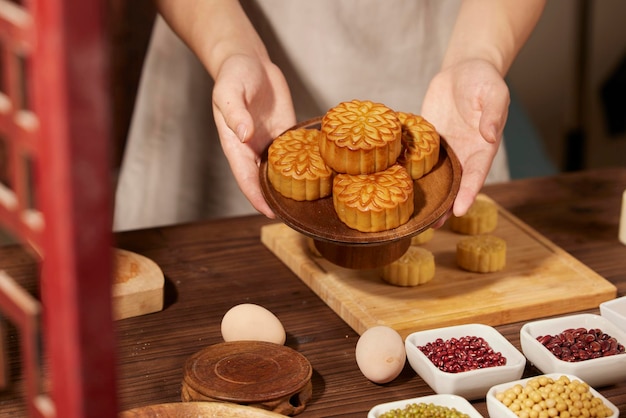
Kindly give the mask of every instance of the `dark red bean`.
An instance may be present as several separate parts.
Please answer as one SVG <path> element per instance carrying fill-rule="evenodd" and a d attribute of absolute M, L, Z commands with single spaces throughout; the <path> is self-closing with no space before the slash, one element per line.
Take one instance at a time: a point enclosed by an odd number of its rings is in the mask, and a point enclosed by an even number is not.
<path fill-rule="evenodd" d="M 554 335 L 545 335 L 537 337 L 537 340 L 559 359 L 570 362 L 587 360 L 588 359 L 625 353 L 625 347 L 614 338 L 597 328 L 590 329 L 580 328 L 563 330 L 560 334 Z"/>
<path fill-rule="evenodd" d="M 541 344 L 547 347 L 548 346 L 553 343 L 553 337 L 549 335 L 544 335 L 546 336 L 540 336 L 536 338 Z"/>
<path fill-rule="evenodd" d="M 454 338 L 444 341 L 440 338 L 421 346 L 416 347 L 427 356 L 436 367 L 445 372 L 454 373 L 495 366 L 506 364 L 506 358 L 500 353 L 494 351 L 482 337 L 468 336 L 458 338 Z"/>

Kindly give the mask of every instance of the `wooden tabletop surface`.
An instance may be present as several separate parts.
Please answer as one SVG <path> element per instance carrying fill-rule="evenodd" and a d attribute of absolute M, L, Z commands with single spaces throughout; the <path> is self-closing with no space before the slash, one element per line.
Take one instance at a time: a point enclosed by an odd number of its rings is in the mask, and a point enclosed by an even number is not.
<path fill-rule="evenodd" d="M 220 320 L 229 307 L 242 303 L 257 303 L 275 313 L 287 331 L 286 345 L 305 355 L 313 366 L 313 397 L 300 417 L 365 417 L 370 408 L 379 403 L 433 394 L 431 390 L 407 364 L 400 376 L 391 383 L 379 385 L 370 382 L 359 372 L 353 352 L 359 336 L 260 242 L 260 227 L 273 221 L 259 215 L 121 233 L 116 236 L 117 246 L 149 257 L 160 266 L 166 276 L 165 305 L 163 312 L 118 321 L 119 339 L 119 399 L 121 409 L 127 409 L 157 403 L 180 401 L 184 362 L 193 354 L 209 345 L 221 342 Z M 617 239 L 622 194 L 626 187 L 626 167 L 566 174 L 545 178 L 529 179 L 485 187 L 484 192 L 512 213 L 617 286 L 619 296 L 626 296 L 626 248 Z M 0 248 L 0 267 L 30 286 L 36 270 L 31 260 L 15 247 Z M 0 394 L 0 416 L 24 416 L 19 390 L 19 356 L 12 355 L 9 374 L 18 382 Z M 596 389 L 626 414 L 626 381 L 619 384 Z M 497 327 L 518 349 L 521 322 Z M 17 338 L 9 329 L 8 346 L 10 351 L 18 351 Z M 476 409 L 487 418 L 485 400 L 472 402 Z M 524 376 L 539 374 L 531 365 L 527 365 Z"/>

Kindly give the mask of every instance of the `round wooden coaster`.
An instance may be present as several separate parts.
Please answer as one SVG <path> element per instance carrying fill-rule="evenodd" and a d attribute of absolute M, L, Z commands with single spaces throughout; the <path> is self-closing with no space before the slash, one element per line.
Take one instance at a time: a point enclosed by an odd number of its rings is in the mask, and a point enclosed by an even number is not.
<path fill-rule="evenodd" d="M 267 151 L 262 157 L 259 174 L 262 191 L 267 202 L 278 218 L 293 229 L 324 243 L 316 246 L 324 256 L 329 255 L 329 261 L 344 267 L 353 268 L 369 268 L 381 266 L 400 257 L 402 253 L 389 261 L 390 254 L 394 255 L 406 243 L 397 243 L 425 231 L 445 215 L 452 205 L 459 190 L 462 170 L 460 162 L 444 138 L 441 138 L 439 161 L 428 174 L 414 182 L 415 206 L 413 215 L 408 222 L 396 228 L 378 232 L 360 232 L 345 225 L 336 214 L 331 196 L 313 201 L 298 201 L 284 197 L 271 186 L 267 173 Z M 320 129 L 321 118 L 317 118 L 298 124 L 291 129 L 303 128 Z M 374 250 L 366 246 L 375 246 Z M 326 255 L 322 251 L 322 247 L 326 250 Z M 379 258 L 388 255 L 383 259 Z"/>
<path fill-rule="evenodd" d="M 183 401 L 222 401 L 257 407 L 285 415 L 294 415 L 302 411 L 312 396 L 312 388 L 311 384 L 312 368 L 309 362 L 303 355 L 288 347 L 268 342 L 254 341 L 235 341 L 216 344 L 199 351 L 188 359 L 185 365 L 182 394 Z"/>

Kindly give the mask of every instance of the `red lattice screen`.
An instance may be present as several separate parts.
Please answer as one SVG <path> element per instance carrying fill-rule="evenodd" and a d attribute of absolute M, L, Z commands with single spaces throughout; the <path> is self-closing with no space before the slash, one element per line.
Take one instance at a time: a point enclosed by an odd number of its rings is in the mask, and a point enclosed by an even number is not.
<path fill-rule="evenodd" d="M 103 2 L 76 0 L 34 0 L 21 2 L 0 0 L 0 225 L 36 256 L 40 265 L 39 287 L 41 300 L 37 300 L 22 289 L 5 272 L 0 272 L 0 313 L 19 329 L 26 402 L 30 417 L 114 417 L 117 413 L 115 390 L 115 346 L 110 297 L 111 255 L 109 133 L 109 99 L 107 93 L 107 58 Z"/>

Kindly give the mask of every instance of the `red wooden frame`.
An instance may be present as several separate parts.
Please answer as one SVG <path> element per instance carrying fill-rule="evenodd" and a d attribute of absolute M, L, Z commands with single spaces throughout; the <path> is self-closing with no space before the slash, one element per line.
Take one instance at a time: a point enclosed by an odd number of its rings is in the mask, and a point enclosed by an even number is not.
<path fill-rule="evenodd" d="M 29 0 L 20 5 L 6 0 L 0 0 L 0 40 L 2 48 L 2 92 L 0 96 L 0 135 L 7 141 L 8 184 L 0 185 L 0 224 L 11 232 L 41 259 L 40 289 L 42 312 L 41 325 L 36 301 L 19 304 L 20 297 L 30 300 L 14 287 L 9 277 L 1 276 L 6 286 L 0 286 L 0 311 L 14 321 L 21 331 L 23 352 L 32 353 L 37 344 L 32 334 L 41 327 L 44 353 L 39 360 L 29 354 L 23 358 L 28 410 L 31 416 L 70 418 L 75 417 L 112 417 L 117 415 L 115 376 L 115 343 L 111 304 L 111 204 L 109 146 L 110 111 L 107 90 L 108 71 L 103 2 L 76 0 Z M 47 361 L 51 393 L 45 393 L 37 371 L 37 361 Z"/>

